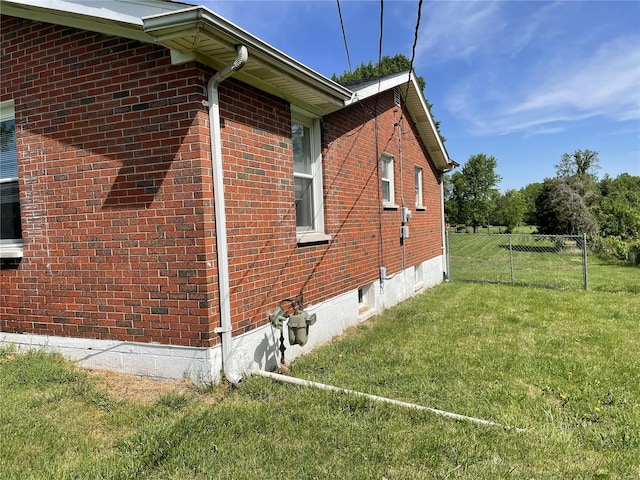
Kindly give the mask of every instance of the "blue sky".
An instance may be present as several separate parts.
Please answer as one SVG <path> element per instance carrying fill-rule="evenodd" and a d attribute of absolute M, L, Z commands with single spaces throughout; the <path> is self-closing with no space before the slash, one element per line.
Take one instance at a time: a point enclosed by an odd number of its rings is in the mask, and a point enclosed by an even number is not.
<path fill-rule="evenodd" d="M 473 154 L 484 153 L 497 158 L 501 190 L 520 187 L 555 175 L 555 166 L 563 153 L 583 149 L 599 151 L 601 177 L 606 173 L 614 177 L 624 172 L 640 176 L 640 1 L 434 1 L 424 0 L 415 59 L 416 73 L 426 79 L 425 95 L 433 105 L 433 114 L 440 122 L 449 156 L 462 164 Z M 196 0 L 232 22 L 323 75 L 339 74 L 349 69 L 336 1 L 240 1 Z M 367 61 L 377 61 L 380 33 L 380 1 L 366 1 L 340 0 L 352 68 Z M 392 56 L 399 52 L 411 58 L 418 8 L 418 1 L 385 0 L 381 54 Z"/>

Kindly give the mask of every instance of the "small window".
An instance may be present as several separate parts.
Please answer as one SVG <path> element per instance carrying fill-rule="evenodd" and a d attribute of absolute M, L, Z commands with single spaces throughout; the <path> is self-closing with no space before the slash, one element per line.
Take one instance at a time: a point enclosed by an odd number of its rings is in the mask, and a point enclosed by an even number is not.
<path fill-rule="evenodd" d="M 296 221 L 296 229 L 298 234 L 304 234 L 310 232 L 322 233 L 324 229 L 324 216 L 322 190 L 322 159 L 320 145 L 319 120 L 294 112 L 292 123 L 292 132 Z"/>
<path fill-rule="evenodd" d="M 0 257 L 5 258 L 18 257 L 22 256 L 22 233 L 18 179 L 15 113 L 13 100 L 0 103 Z"/>
<path fill-rule="evenodd" d="M 394 204 L 394 156 L 384 153 L 383 152 L 380 163 L 381 175 L 381 183 L 383 204 Z"/>
<path fill-rule="evenodd" d="M 424 208 L 423 199 L 423 187 L 422 189 L 423 181 L 423 171 L 422 167 L 416 166 L 414 172 L 415 194 L 415 206 L 418 208 Z"/>
<path fill-rule="evenodd" d="M 372 283 L 367 285 L 363 286 L 358 289 L 358 300 L 359 314 L 361 315 L 369 311 L 375 307 L 375 291 Z"/>

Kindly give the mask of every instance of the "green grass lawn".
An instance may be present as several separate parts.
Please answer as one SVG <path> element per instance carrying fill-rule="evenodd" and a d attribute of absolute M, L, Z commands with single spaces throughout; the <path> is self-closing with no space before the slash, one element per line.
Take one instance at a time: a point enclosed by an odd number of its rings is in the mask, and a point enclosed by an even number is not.
<path fill-rule="evenodd" d="M 97 388 L 87 375 L 59 357 L 39 352 L 18 355 L 6 349 L 0 355 L 0 479 L 78 478 L 130 478 L 171 479 L 243 478 L 420 479 L 425 478 L 512 479 L 640 479 L 640 300 L 637 293 L 612 288 L 614 280 L 635 279 L 639 271 L 602 265 L 600 275 L 610 281 L 599 290 L 554 290 L 485 284 L 451 282 L 427 291 L 356 328 L 342 338 L 294 361 L 290 374 L 303 378 L 527 429 L 522 433 L 460 421 L 343 394 L 282 384 L 260 377 L 247 378 L 239 388 L 215 394 L 200 392 L 168 394 L 149 404 L 114 398 Z"/>

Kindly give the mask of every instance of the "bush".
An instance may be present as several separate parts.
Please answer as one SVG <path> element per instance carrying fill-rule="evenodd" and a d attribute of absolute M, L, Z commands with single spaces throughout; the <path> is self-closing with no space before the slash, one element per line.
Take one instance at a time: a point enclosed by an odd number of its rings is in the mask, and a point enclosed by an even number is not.
<path fill-rule="evenodd" d="M 610 236 L 608 237 L 595 237 L 592 241 L 592 251 L 597 254 L 625 262 L 629 260 L 629 244 L 617 236 Z"/>
<path fill-rule="evenodd" d="M 614 259 L 620 261 L 628 263 L 635 266 L 640 266 L 640 240 L 625 241 L 620 236 L 609 236 L 607 237 L 594 237 L 591 241 L 591 251 L 606 258 Z"/>
<path fill-rule="evenodd" d="M 627 257 L 628 262 L 632 265 L 636 266 L 640 266 L 640 240 L 634 240 L 627 245 L 629 245 Z"/>

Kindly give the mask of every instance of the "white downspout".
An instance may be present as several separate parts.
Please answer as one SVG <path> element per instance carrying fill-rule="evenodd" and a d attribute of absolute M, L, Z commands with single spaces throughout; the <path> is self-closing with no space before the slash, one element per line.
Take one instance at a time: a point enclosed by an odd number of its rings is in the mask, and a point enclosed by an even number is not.
<path fill-rule="evenodd" d="M 444 274 L 444 279 L 447 280 L 449 279 L 449 267 L 447 259 L 448 257 L 447 245 L 446 241 L 447 237 L 446 230 L 445 214 L 444 193 L 444 178 L 441 179 L 440 186 L 440 215 L 441 219 L 442 239 L 442 266 Z M 444 171 L 441 175 L 444 176 Z"/>
<path fill-rule="evenodd" d="M 234 62 L 212 76 L 207 84 L 210 131 L 211 155 L 216 227 L 216 236 L 219 289 L 220 319 L 220 327 L 215 328 L 214 332 L 221 334 L 222 364 L 225 378 L 234 385 L 241 381 L 242 375 L 234 370 L 232 354 L 232 328 L 230 302 L 229 270 L 228 251 L 226 228 L 226 213 L 224 189 L 222 157 L 221 138 L 221 129 L 218 86 L 224 80 L 246 64 L 248 57 L 247 47 L 240 45 L 237 49 L 237 56 Z"/>

